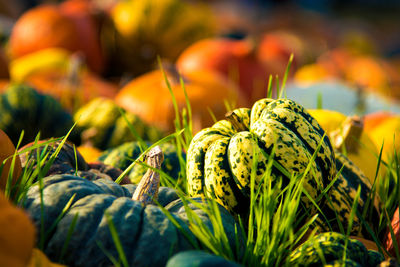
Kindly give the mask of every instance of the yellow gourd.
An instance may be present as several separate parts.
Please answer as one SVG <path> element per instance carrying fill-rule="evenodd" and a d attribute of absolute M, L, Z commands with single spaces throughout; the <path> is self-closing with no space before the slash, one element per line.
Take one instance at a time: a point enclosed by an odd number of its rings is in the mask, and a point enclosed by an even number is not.
<path fill-rule="evenodd" d="M 346 120 L 347 116 L 344 114 L 340 112 L 332 110 L 324 109 L 309 109 L 307 110 L 311 115 L 311 116 L 315 118 L 323 129 L 326 131 L 328 135 L 340 127 L 342 123 Z"/>
<path fill-rule="evenodd" d="M 337 150 L 345 153 L 350 160 L 358 166 L 369 179 L 372 185 L 374 183 L 378 162 L 378 155 L 379 153 L 374 143 L 369 135 L 363 129 L 363 119 L 357 116 L 353 116 L 347 118 L 338 129 L 329 134 L 333 146 Z"/>
<path fill-rule="evenodd" d="M 345 153 L 350 160 L 357 165 L 370 180 L 373 185 L 374 180 L 375 180 L 379 151 L 368 133 L 363 130 L 363 119 L 355 116 L 349 117 L 342 113 L 337 111 L 322 109 L 309 109 L 308 111 L 318 122 L 330 138 L 333 146 L 337 150 Z M 382 169 L 382 164 L 379 168 Z"/>
<path fill-rule="evenodd" d="M 383 144 L 382 159 L 386 161 L 392 157 L 394 150 L 399 151 L 400 147 L 400 140 L 399 142 L 400 134 L 400 117 L 397 116 L 387 119 L 371 130 L 370 134 L 373 141 L 379 150 Z"/>

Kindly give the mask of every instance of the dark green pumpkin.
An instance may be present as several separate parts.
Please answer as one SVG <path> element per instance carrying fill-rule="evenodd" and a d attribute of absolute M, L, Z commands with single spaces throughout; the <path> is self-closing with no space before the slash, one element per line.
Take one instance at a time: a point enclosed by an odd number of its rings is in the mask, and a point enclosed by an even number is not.
<path fill-rule="evenodd" d="M 141 139 L 153 142 L 157 141 L 163 137 L 163 133 L 158 129 L 145 123 L 137 116 L 122 109 L 121 110 L 125 115 L 126 119 L 122 116 L 118 106 L 117 106 L 113 100 L 104 98 L 96 98 L 80 108 L 74 115 L 74 119 L 77 123 L 76 130 L 81 136 L 82 143 L 88 143 L 102 150 L 120 145 L 126 142 L 137 140 L 136 136 L 131 131 L 126 121 L 127 119 L 134 130 Z"/>
<path fill-rule="evenodd" d="M 29 168 L 36 169 L 38 164 L 37 157 L 38 154 L 44 154 L 48 153 L 48 157 L 42 162 L 42 170 L 44 165 L 48 163 L 51 157 L 55 157 L 53 162 L 47 172 L 42 174 L 44 176 L 48 176 L 56 174 L 74 174 L 87 179 L 92 180 L 100 178 L 108 179 L 114 181 L 123 173 L 120 169 L 99 162 L 93 163 L 87 163 L 79 152 L 75 148 L 73 144 L 68 142 L 64 143 L 56 156 L 55 153 L 61 142 L 61 141 L 49 140 L 42 140 L 37 143 L 38 147 L 34 149 L 28 149 L 35 145 L 34 141 L 20 148 L 20 151 L 27 149 L 28 152 L 20 154 L 21 163 L 23 168 Z M 131 183 L 125 176 L 121 181 L 121 184 Z"/>
<path fill-rule="evenodd" d="M 129 266 L 164 266 L 171 255 L 184 250 L 194 249 L 191 245 L 158 206 L 152 205 L 143 206 L 141 202 L 130 199 L 136 186 L 131 184 L 121 186 L 109 180 L 99 179 L 92 181 L 75 176 L 66 174 L 49 176 L 43 179 L 43 202 L 41 202 L 39 185 L 33 186 L 29 189 L 24 206 L 32 219 L 38 231 L 38 240 L 40 240 L 40 229 L 49 230 L 58 216 L 62 216 L 54 229 L 49 231 L 43 243 L 43 250 L 49 258 L 57 261 L 61 258 L 62 262 L 70 266 L 108 266 L 113 265 L 108 256 L 109 255 L 118 259 L 118 253 L 105 216 L 106 212 L 113 222 Z M 170 202 L 177 197 L 172 188 L 166 188 L 160 190 L 158 199 L 172 215 L 194 239 L 187 226 L 186 214 L 181 205 L 180 199 Z M 228 233 L 235 233 L 235 221 L 228 212 L 221 207 L 221 214 L 224 227 Z M 201 217 L 202 221 L 211 227 L 211 223 L 203 210 L 192 206 L 190 207 Z M 227 236 L 234 248 L 235 235 L 231 234 Z M 68 202 L 72 199 L 71 205 L 64 214 L 60 215 Z M 71 229 L 74 219 L 76 218 L 75 228 Z M 65 253 L 61 255 L 66 241 Z"/>
<path fill-rule="evenodd" d="M 39 93 L 33 88 L 29 86 L 21 84 L 13 84 L 8 87 L 4 93 L 0 95 L 0 129 L 6 132 L 15 145 L 18 141 L 22 130 L 24 130 L 24 135 L 23 144 L 33 141 L 40 131 L 41 138 L 57 137 L 65 135 L 73 126 L 73 122 L 71 114 L 64 110 L 58 101 L 51 96 Z"/>
<path fill-rule="evenodd" d="M 173 257 L 168 260 L 166 267 L 238 267 L 243 266 L 234 262 L 227 260 L 220 256 L 215 255 L 199 250 L 188 250 L 190 251 L 185 251 L 177 253 Z"/>
<path fill-rule="evenodd" d="M 304 187 L 312 198 L 316 200 L 326 186 L 332 181 L 336 173 L 334 154 L 330 141 L 316 120 L 307 113 L 305 109 L 293 101 L 285 99 L 261 99 L 255 103 L 251 109 L 242 108 L 234 110 L 226 120 L 219 121 L 209 128 L 204 129 L 195 135 L 190 144 L 187 154 L 187 167 L 188 191 L 191 196 L 202 196 L 206 194 L 216 198 L 218 202 L 234 214 L 247 212 L 250 189 L 250 179 L 254 154 L 258 159 L 256 174 L 256 185 L 258 185 L 265 173 L 269 155 L 274 147 L 275 151 L 274 161 L 283 167 L 283 171 L 274 166 L 271 175 L 273 181 L 280 176 L 287 180 L 293 172 L 297 177 L 306 170 L 312 156 L 321 142 L 321 146 L 304 183 Z M 314 209 L 308 197 L 303 195 L 302 202 L 307 209 Z"/>
<path fill-rule="evenodd" d="M 335 152 L 337 171 L 341 173 L 328 192 L 329 199 L 322 208 L 322 210 L 328 222 L 321 216 L 318 219 L 320 227 L 327 231 L 331 230 L 341 232 L 341 231 L 338 221 L 339 220 L 343 227 L 345 233 L 348 229 L 352 207 L 356 197 L 358 187 L 360 187 L 360 196 L 357 203 L 357 212 L 353 218 L 352 227 L 349 234 L 367 237 L 370 236 L 362 222 L 362 218 L 367 223 L 371 229 L 376 230 L 379 223 L 379 218 L 380 202 L 377 196 L 373 197 L 372 186 L 369 179 L 362 172 L 350 159 L 340 152 Z M 329 222 L 331 228 L 327 227 Z"/>
<path fill-rule="evenodd" d="M 325 232 L 312 237 L 306 241 L 292 252 L 289 257 L 290 264 L 294 266 L 324 266 L 324 264 L 331 264 L 331 266 L 337 266 L 334 264 L 344 263 L 343 260 L 349 261 L 347 266 L 359 266 L 357 265 L 368 267 L 368 266 L 375 267 L 377 262 L 381 262 L 385 260 L 383 254 L 370 253 L 361 241 L 349 238 L 342 234 L 335 232 Z M 344 258 L 344 253 L 346 253 L 346 258 Z"/>
<path fill-rule="evenodd" d="M 106 150 L 102 154 L 98 159 L 105 164 L 124 170 L 129 167 L 132 162 L 137 159 L 142 152 L 140 148 L 140 144 L 134 141 L 126 143 L 114 148 Z M 174 145 L 170 143 L 164 143 L 160 145 L 160 146 L 164 154 L 164 160 L 161 167 L 161 170 L 176 180 L 178 178 L 180 171 L 180 166 L 178 154 Z M 132 183 L 138 183 L 141 178 L 147 170 L 147 167 L 139 164 L 135 164 L 135 165 L 129 173 L 129 178 Z M 185 156 L 182 151 L 182 158 L 185 159 Z"/>

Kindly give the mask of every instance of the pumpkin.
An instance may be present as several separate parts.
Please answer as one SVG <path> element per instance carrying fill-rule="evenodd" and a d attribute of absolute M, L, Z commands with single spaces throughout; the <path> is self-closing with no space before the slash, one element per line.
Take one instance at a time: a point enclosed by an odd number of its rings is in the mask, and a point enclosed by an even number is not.
<path fill-rule="evenodd" d="M 301 178 L 300 174 L 305 171 L 313 154 L 316 153 L 316 160 L 310 164 L 312 171 L 307 174 L 304 183 L 304 188 L 315 201 L 322 191 L 336 175 L 334 152 L 327 136 L 323 137 L 324 132 L 315 119 L 309 115 L 304 108 L 293 101 L 288 99 L 261 99 L 255 103 L 251 109 L 245 108 L 239 108 L 230 113 L 225 120 L 218 121 L 212 127 L 206 128 L 195 135 L 190 144 L 187 154 L 187 163 L 186 167 L 188 186 L 188 191 L 191 196 L 202 196 L 206 194 L 216 198 L 218 202 L 234 214 L 247 212 L 250 193 L 250 179 L 252 166 L 254 161 L 253 153 L 258 160 L 256 172 L 256 187 L 260 182 L 266 169 L 269 155 L 275 149 L 274 159 L 284 170 L 274 167 L 270 176 L 273 182 L 282 175 L 284 184 L 288 183 L 291 174 L 295 174 L 294 179 Z M 306 209 L 313 206 L 307 197 L 303 196 L 302 200 Z M 321 143 L 320 150 L 316 151 L 319 143 Z"/>
<path fill-rule="evenodd" d="M 12 163 L 12 157 L 16 150 L 14 145 L 10 139 L 4 131 L 0 129 L 0 145 L 1 149 L 0 150 L 0 189 L 5 191 L 8 183 L 9 176 L 10 170 Z M 12 171 L 12 175 L 10 185 L 15 185 L 19 179 L 22 171 L 21 164 L 21 160 L 17 154 L 14 161 L 14 168 Z"/>
<path fill-rule="evenodd" d="M 98 148 L 102 150 L 115 147 L 129 141 L 137 140 L 137 136 L 131 132 L 130 127 L 125 119 L 130 123 L 136 133 L 141 139 L 153 142 L 157 141 L 163 137 L 163 132 L 156 127 L 154 127 L 145 122 L 136 115 L 121 109 L 125 116 L 121 115 L 120 109 L 112 99 L 102 98 L 99 97 L 94 99 L 78 109 L 74 115 L 74 119 L 76 122 L 76 131 L 80 134 L 82 143 Z"/>
<path fill-rule="evenodd" d="M 93 162 L 97 161 L 98 157 L 102 154 L 102 151 L 99 149 L 92 146 L 86 145 L 81 145 L 77 147 L 77 151 L 79 151 L 79 152 L 85 160 L 87 162 Z"/>
<path fill-rule="evenodd" d="M 12 60 L 10 63 L 10 76 L 12 82 L 27 83 L 34 87 L 39 91 L 53 96 L 60 101 L 62 105 L 70 110 L 74 110 L 78 107 L 96 97 L 106 97 L 110 98 L 114 97 L 118 89 L 117 85 L 110 81 L 104 79 L 94 72 L 88 69 L 81 54 L 77 53 L 72 53 L 66 49 L 58 48 L 46 48 L 28 54 Z"/>
<path fill-rule="evenodd" d="M 79 8 L 77 4 L 73 7 L 72 1 L 66 1 L 69 2 L 62 5 L 49 5 L 43 4 L 30 9 L 23 14 L 16 22 L 11 32 L 9 44 L 10 53 L 12 58 L 17 58 L 42 49 L 53 47 L 63 48 L 72 52 L 80 51 L 84 53 L 88 63 L 91 68 L 96 71 L 101 71 L 103 63 L 99 39 L 97 35 L 97 30 L 91 17 L 83 8 Z"/>
<path fill-rule="evenodd" d="M 400 149 L 400 142 L 398 142 L 399 136 L 398 134 L 400 130 L 400 116 L 397 115 L 386 119 L 380 123 L 375 127 L 369 131 L 370 136 L 379 151 L 382 147 L 382 160 L 388 163 L 393 157 L 394 153 Z"/>
<path fill-rule="evenodd" d="M 387 119 L 396 116 L 396 114 L 395 113 L 381 110 L 382 111 L 378 111 L 367 114 L 363 117 L 364 119 L 364 129 L 368 132 L 372 131 L 374 128 Z"/>
<path fill-rule="evenodd" d="M 369 237 L 368 232 L 362 222 L 361 218 L 366 221 L 370 228 L 374 230 L 378 228 L 381 204 L 379 198 L 373 195 L 371 182 L 369 180 L 357 166 L 348 158 L 339 152 L 336 152 L 335 155 L 337 172 L 341 172 L 328 192 L 329 201 L 326 201 L 325 205 L 321 206 L 321 210 L 328 221 L 324 221 L 320 215 L 317 221 L 321 219 L 323 220 L 320 226 L 326 231 L 332 230 L 339 232 L 341 231 L 338 220 L 342 224 L 344 232 L 348 230 L 351 211 L 359 186 L 361 191 L 357 204 L 357 212 L 354 216 L 350 233 L 353 235 L 364 237 Z M 364 216 L 364 211 L 366 215 Z M 329 224 L 331 228 L 327 225 Z"/>
<path fill-rule="evenodd" d="M 35 242 L 35 229 L 33 225 L 25 211 L 11 204 L 1 190 L 0 193 L 0 225 L 1 229 L 0 234 L 1 245 L 0 254 L 0 266 L 11 266 L 22 267 L 26 266 L 29 262 Z"/>
<path fill-rule="evenodd" d="M 349 116 L 342 124 L 339 128 L 329 134 L 335 150 L 344 151 L 346 155 L 355 165 L 359 167 L 368 178 L 373 185 L 377 174 L 378 160 L 379 152 L 369 135 L 364 129 L 364 122 L 362 118 L 357 116 Z"/>
<path fill-rule="evenodd" d="M 270 73 L 268 69 L 256 58 L 255 51 L 255 44 L 249 40 L 245 39 L 240 40 L 224 38 L 208 38 L 194 43 L 185 49 L 178 58 L 176 63 L 178 70 L 184 74 L 193 71 L 202 69 L 217 71 L 233 81 L 238 85 L 246 100 L 250 105 L 256 101 L 267 96 L 267 91 L 265 87 Z"/>
<path fill-rule="evenodd" d="M 393 239 L 389 225 L 387 228 L 385 235 L 383 244 L 385 248 L 389 253 L 391 255 L 394 257 L 397 257 L 396 250 L 396 246 L 395 242 L 396 242 L 400 253 L 400 229 L 399 208 L 397 208 L 393 216 L 390 225 L 391 229 L 392 228 L 394 235 L 394 239 Z"/>
<path fill-rule="evenodd" d="M 103 163 L 110 166 L 124 170 L 129 167 L 130 164 L 139 157 L 142 151 L 141 150 L 140 143 L 136 142 L 127 142 L 117 147 L 109 149 L 105 151 L 99 156 L 98 160 Z M 159 146 L 162 148 L 164 155 L 164 160 L 161 166 L 161 170 L 171 177 L 177 180 L 181 169 L 179 161 L 178 153 L 175 146 L 171 143 L 164 143 Z M 134 183 L 138 183 L 148 168 L 142 165 L 136 164 L 131 170 L 128 175 L 131 182 Z M 186 158 L 183 152 L 182 154 L 182 158 Z"/>
<path fill-rule="evenodd" d="M 171 94 L 166 83 L 162 70 L 156 70 L 138 77 L 132 80 L 119 91 L 115 98 L 116 103 L 131 113 L 136 114 L 147 123 L 158 127 L 162 130 L 168 132 L 174 132 L 175 128 L 174 121 L 176 117 Z M 206 71 L 193 71 L 182 76 L 191 107 L 193 127 L 193 131 L 197 132 L 204 127 L 211 126 L 214 121 L 210 113 L 211 111 L 217 119 L 222 117 L 226 110 L 224 103 L 227 102 L 233 107 L 237 103 L 241 106 L 243 99 L 236 86 L 216 72 Z M 180 112 L 186 105 L 186 100 L 184 92 L 180 83 L 180 79 L 178 74 L 174 68 L 167 67 L 164 71 L 171 86 L 172 92 L 175 98 Z"/>
<path fill-rule="evenodd" d="M 72 128 L 73 124 L 72 116 L 61 107 L 60 103 L 50 96 L 38 93 L 35 89 L 29 86 L 21 84 L 13 84 L 8 86 L 7 90 L 0 96 L 0 128 L 9 136 L 13 143 L 17 143 L 20 137 L 21 131 L 24 130 L 24 136 L 23 143 L 25 144 L 34 140 L 40 131 L 41 138 L 55 137 L 64 135 Z"/>
<path fill-rule="evenodd" d="M 166 266 L 167 267 L 223 267 L 239 267 L 242 266 L 232 261 L 230 261 L 222 257 L 199 250 L 189 250 L 187 251 L 179 252 L 169 259 Z"/>
<path fill-rule="evenodd" d="M 157 57 L 173 62 L 184 49 L 193 42 L 206 37 L 213 36 L 215 29 L 214 15 L 206 5 L 198 3 L 190 3 L 180 0 L 150 0 L 140 1 L 131 0 L 127 1 L 120 1 L 111 9 L 111 22 L 103 29 L 103 42 L 110 56 L 109 72 L 113 75 L 119 75 L 125 72 L 131 75 L 136 76 L 143 74 L 154 69 L 157 65 Z"/>
<path fill-rule="evenodd" d="M 289 256 L 291 265 L 296 266 L 343 266 L 344 263 L 347 266 L 370 266 L 372 267 L 377 265 L 384 260 L 384 256 L 382 254 L 368 251 L 361 241 L 349 238 L 342 234 L 335 232 L 326 232 L 313 236 L 293 251 Z M 344 259 L 344 252 L 346 256 Z M 340 263 L 340 265 L 334 265 Z"/>
<path fill-rule="evenodd" d="M 180 231 L 174 225 L 160 208 L 149 203 L 158 198 L 159 203 L 166 208 L 189 235 L 194 238 L 187 225 L 186 211 L 180 199 L 173 201 L 177 196 L 174 190 L 170 188 L 159 189 L 159 174 L 150 168 L 138 186 L 132 185 L 119 185 L 110 180 L 99 179 L 92 181 L 71 175 L 64 174 L 50 176 L 43 178 L 43 201 L 41 201 L 41 190 L 38 185 L 32 186 L 28 191 L 24 207 L 30 215 L 37 229 L 48 229 L 59 215 L 61 219 L 44 241 L 44 251 L 50 259 L 59 259 L 64 246 L 68 240 L 62 260 L 66 265 L 81 266 L 108 266 L 112 264 L 110 256 L 118 259 L 118 253 L 110 231 L 108 220 L 112 221 L 129 266 L 165 266 L 169 257 L 177 252 L 193 248 Z M 222 222 L 233 247 L 236 239 L 234 219 L 221 207 Z M 148 153 L 147 163 L 154 168 L 159 168 L 162 161 L 161 149 L 156 147 Z M 191 205 L 190 207 L 209 228 L 211 224 L 203 209 Z M 60 216 L 68 201 L 72 203 L 67 210 Z M 71 228 L 72 222 L 76 227 Z M 201 203 L 200 199 L 196 200 Z"/>
<path fill-rule="evenodd" d="M 326 109 L 307 109 L 307 110 L 318 122 L 324 130 L 328 135 L 338 128 L 340 128 L 341 124 L 346 120 L 347 116 L 339 111 Z"/>
<path fill-rule="evenodd" d="M 27 267 L 67 267 L 64 265 L 60 264 L 50 261 L 44 253 L 40 250 L 36 248 L 34 248 L 32 252 L 32 255 L 28 264 Z"/>
<path fill-rule="evenodd" d="M 101 46 L 100 33 L 100 26 L 95 13 L 98 12 L 90 1 L 82 0 L 67 0 L 60 3 L 59 6 L 60 11 L 70 19 L 78 30 L 78 38 L 87 63 L 91 70 L 97 73 L 101 73 L 105 69 L 106 56 Z"/>

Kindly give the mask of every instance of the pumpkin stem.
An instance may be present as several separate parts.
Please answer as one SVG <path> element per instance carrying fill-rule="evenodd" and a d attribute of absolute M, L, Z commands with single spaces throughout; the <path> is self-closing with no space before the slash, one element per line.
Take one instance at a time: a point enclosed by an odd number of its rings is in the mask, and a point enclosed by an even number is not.
<path fill-rule="evenodd" d="M 232 124 L 236 131 L 241 132 L 241 131 L 245 131 L 247 130 L 242 120 L 234 111 L 230 111 L 225 114 L 225 118 Z"/>
<path fill-rule="evenodd" d="M 152 204 L 153 200 L 157 199 L 160 181 L 160 174 L 154 170 L 149 168 L 139 183 L 132 197 L 132 199 L 140 202 L 144 205 Z M 153 168 L 160 169 L 164 158 L 163 152 L 159 146 L 156 146 L 150 150 L 146 156 L 146 160 L 148 165 Z"/>
<path fill-rule="evenodd" d="M 357 141 L 360 140 L 363 130 L 364 123 L 362 119 L 358 116 L 351 116 L 346 119 L 343 123 L 341 128 L 331 133 L 331 135 L 333 142 L 334 147 L 339 150 L 344 145 L 347 152 L 357 153 L 357 150 L 361 147 Z"/>

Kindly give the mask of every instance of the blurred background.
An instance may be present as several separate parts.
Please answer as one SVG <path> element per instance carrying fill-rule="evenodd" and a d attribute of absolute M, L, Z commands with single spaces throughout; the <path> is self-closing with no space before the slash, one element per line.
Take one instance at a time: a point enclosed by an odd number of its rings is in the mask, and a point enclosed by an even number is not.
<path fill-rule="evenodd" d="M 400 35 L 399 20 L 400 2 L 393 0 L 312 1 L 212 0 L 203 1 L 163 0 L 69 0 L 62 1 L 17 0 L 0 0 L 0 92 L 3 98 L 12 99 L 6 95 L 9 85 L 22 84 L 30 86 L 39 93 L 51 96 L 73 117 L 83 113 L 79 110 L 97 98 L 108 99 L 114 106 L 114 114 L 120 108 L 147 124 L 168 132 L 173 131 L 175 115 L 171 96 L 162 73 L 166 74 L 182 115 L 187 116 L 182 83 L 191 102 L 193 126 L 195 131 L 212 124 L 214 120 L 222 118 L 227 109 L 240 106 L 250 107 L 256 100 L 268 96 L 285 96 L 299 102 L 307 108 L 322 108 L 340 111 L 346 115 L 364 115 L 379 111 L 400 113 Z M 13 110 L 6 120 L 5 103 L 0 105 L 0 128 L 6 129 L 17 113 Z M 82 139 L 90 139 L 95 135 L 89 131 Z M 287 79 L 284 91 L 280 90 L 286 73 Z M 286 71 L 291 55 L 293 56 L 288 73 Z"/>

